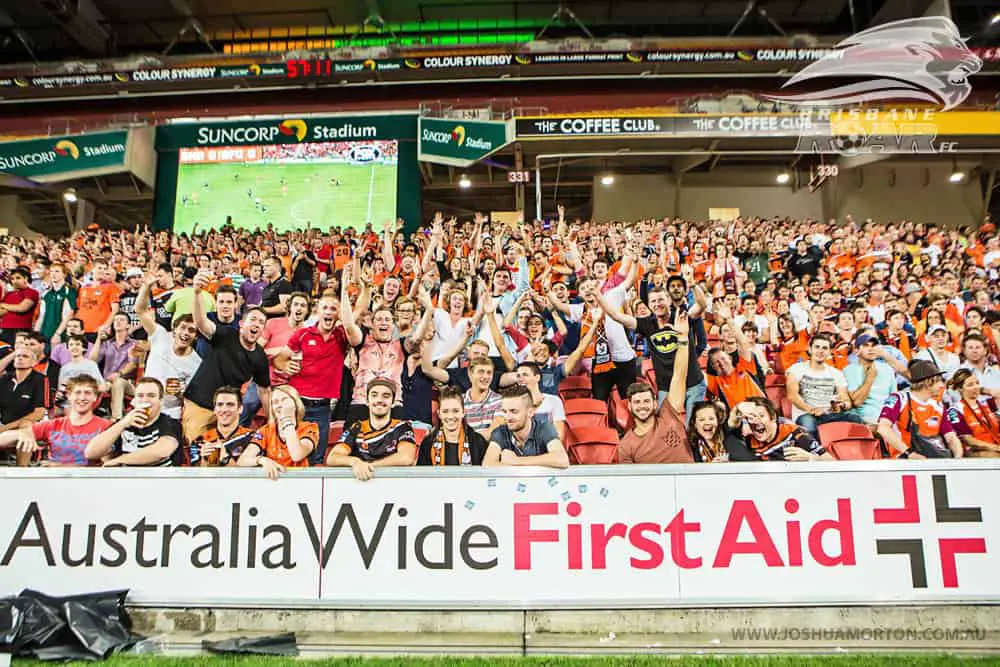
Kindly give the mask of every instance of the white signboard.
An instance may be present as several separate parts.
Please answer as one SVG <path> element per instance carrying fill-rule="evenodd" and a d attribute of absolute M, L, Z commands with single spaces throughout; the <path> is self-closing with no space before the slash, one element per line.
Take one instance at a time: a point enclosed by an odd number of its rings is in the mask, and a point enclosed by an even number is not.
<path fill-rule="evenodd" d="M 27 586 L 57 594 L 130 587 L 133 601 L 169 604 L 207 604 L 233 602 L 401 607 L 584 607 L 1000 601 L 996 539 L 1000 538 L 1000 497 L 995 491 L 995 464 L 967 462 L 914 464 L 876 462 L 851 464 L 728 464 L 724 466 L 637 466 L 575 468 L 565 473 L 458 471 L 407 470 L 364 483 L 346 477 L 290 476 L 278 481 L 166 471 L 139 479 L 127 476 L 31 478 L 25 474 L 0 480 L 0 594 L 12 594 Z"/>

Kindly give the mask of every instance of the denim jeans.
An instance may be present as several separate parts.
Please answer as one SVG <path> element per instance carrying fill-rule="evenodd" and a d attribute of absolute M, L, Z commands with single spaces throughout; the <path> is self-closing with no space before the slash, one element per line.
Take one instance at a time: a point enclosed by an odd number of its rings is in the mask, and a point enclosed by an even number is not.
<path fill-rule="evenodd" d="M 818 437 L 818 427 L 823 424 L 837 422 L 848 422 L 862 424 L 864 423 L 860 416 L 852 412 L 827 413 L 818 417 L 810 414 L 806 414 L 800 415 L 795 422 L 814 437 Z"/>
<path fill-rule="evenodd" d="M 704 382 L 690 387 L 686 390 L 685 399 L 685 417 L 689 418 L 693 410 L 694 405 L 698 402 L 704 400 L 707 392 L 707 383 Z M 658 403 L 661 407 L 663 403 L 667 398 L 668 391 L 659 390 L 658 393 Z"/>
<path fill-rule="evenodd" d="M 240 426 L 249 427 L 253 419 L 262 406 L 258 390 L 256 383 L 251 381 L 248 385 L 247 390 L 243 397 L 240 421 Z"/>
<path fill-rule="evenodd" d="M 309 461 L 311 465 L 317 465 L 325 462 L 326 451 L 328 446 L 328 442 L 331 418 L 331 405 L 329 400 L 321 403 L 306 406 L 304 420 L 316 424 L 319 429 L 319 441 L 314 449 L 309 456 Z"/>

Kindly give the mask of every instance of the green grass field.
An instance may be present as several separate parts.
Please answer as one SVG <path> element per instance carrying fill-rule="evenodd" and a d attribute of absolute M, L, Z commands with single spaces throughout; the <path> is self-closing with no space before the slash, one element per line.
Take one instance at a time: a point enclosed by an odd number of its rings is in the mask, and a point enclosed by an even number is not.
<path fill-rule="evenodd" d="M 194 163 L 180 165 L 175 206 L 174 233 L 190 233 L 197 222 L 199 230 L 217 229 L 224 224 L 227 216 L 232 216 L 234 225 L 248 229 L 263 228 L 270 222 L 278 232 L 305 228 L 308 222 L 312 228 L 327 229 L 332 226 L 363 228 L 369 222 L 378 224 L 396 218 L 396 164 L 373 163 L 367 164 L 286 164 Z M 255 199 L 259 199 L 266 212 L 256 206 Z M 282 188 L 281 179 L 285 179 L 288 188 Z M 332 183 L 331 179 L 340 180 L 339 186 Z M 187 206 L 183 202 L 184 197 L 188 198 Z"/>
<path fill-rule="evenodd" d="M 867 655 L 845 656 L 762 656 L 729 657 L 688 656 L 678 657 L 626 656 L 585 658 L 581 657 L 410 658 L 406 657 L 382 658 L 334 658 L 323 660 L 295 660 L 295 664 L 336 667 L 657 667 L 688 665 L 702 667 L 956 667 L 960 665 L 973 665 L 977 667 L 992 667 L 1000 664 L 999 659 L 948 656 L 906 655 L 881 656 Z M 113 667 L 275 667 L 292 663 L 289 658 L 239 657 L 205 657 L 183 658 L 157 657 L 115 657 L 105 663 Z M 14 664 L 30 664 L 25 661 Z M 79 665 L 92 663 L 69 663 Z"/>

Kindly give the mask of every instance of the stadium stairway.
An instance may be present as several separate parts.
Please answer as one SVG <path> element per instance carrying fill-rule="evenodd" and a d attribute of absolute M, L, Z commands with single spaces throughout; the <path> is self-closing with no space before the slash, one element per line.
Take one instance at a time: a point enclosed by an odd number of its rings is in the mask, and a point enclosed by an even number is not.
<path fill-rule="evenodd" d="M 358 655 L 378 656 L 399 655 L 591 655 L 636 654 L 687 655 L 942 653 L 971 656 L 1000 653 L 1000 608 L 988 605 L 930 605 L 926 606 L 786 607 L 528 611 L 514 610 L 459 611 L 193 608 L 185 609 L 131 608 L 137 631 L 151 638 L 166 655 L 190 655 L 202 653 L 201 642 L 244 636 L 259 636 L 295 631 L 303 657 Z M 953 630 L 974 630 L 965 635 Z M 928 636 L 914 635 L 930 629 Z"/>

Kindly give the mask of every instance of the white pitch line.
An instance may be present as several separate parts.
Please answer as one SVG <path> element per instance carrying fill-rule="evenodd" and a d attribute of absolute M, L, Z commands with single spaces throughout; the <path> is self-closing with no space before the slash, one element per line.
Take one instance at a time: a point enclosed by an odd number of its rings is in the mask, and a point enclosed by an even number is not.
<path fill-rule="evenodd" d="M 369 192 L 366 224 L 372 224 L 372 212 L 375 178 L 375 163 L 373 162 L 370 166 L 370 173 Z"/>

